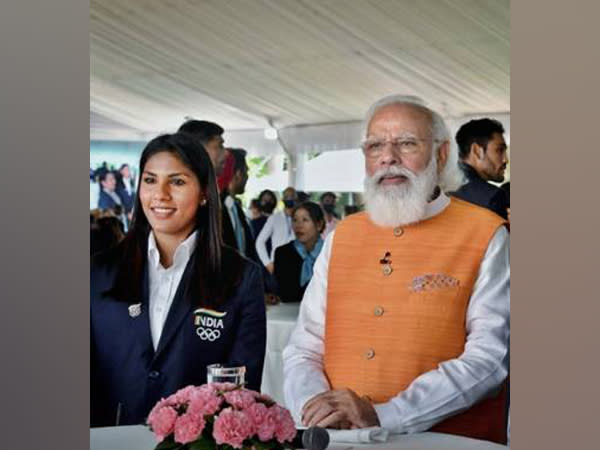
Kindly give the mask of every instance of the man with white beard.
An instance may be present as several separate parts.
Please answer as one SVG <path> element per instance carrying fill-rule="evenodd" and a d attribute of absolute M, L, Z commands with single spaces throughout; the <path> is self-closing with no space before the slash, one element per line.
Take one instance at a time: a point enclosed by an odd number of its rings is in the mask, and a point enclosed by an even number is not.
<path fill-rule="evenodd" d="M 394 433 L 409 433 L 429 430 L 506 443 L 506 380 L 508 369 L 509 315 L 509 240 L 504 221 L 490 211 L 444 194 L 459 187 L 461 178 L 447 129 L 441 116 L 412 97 L 390 96 L 375 103 L 366 115 L 363 148 L 366 167 L 365 189 L 366 211 L 348 217 L 329 235 L 314 267 L 314 274 L 302 301 L 298 321 L 284 352 L 284 390 L 286 405 L 303 425 L 342 428 L 383 427 Z"/>

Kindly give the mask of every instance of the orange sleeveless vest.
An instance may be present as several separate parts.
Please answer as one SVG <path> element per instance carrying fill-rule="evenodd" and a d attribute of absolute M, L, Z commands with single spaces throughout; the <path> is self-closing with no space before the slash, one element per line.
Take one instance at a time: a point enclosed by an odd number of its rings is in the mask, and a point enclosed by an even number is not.
<path fill-rule="evenodd" d="M 465 321 L 466 309 L 482 258 L 493 235 L 504 222 L 492 212 L 452 197 L 450 203 L 442 213 L 414 225 L 392 228 L 381 228 L 372 223 L 366 213 L 354 214 L 337 225 L 329 265 L 324 359 L 325 371 L 332 388 L 350 388 L 360 395 L 368 396 L 374 403 L 385 402 L 406 388 L 419 375 L 436 368 L 440 362 L 458 357 L 463 353 L 466 338 Z M 435 426 L 432 430 L 506 443 L 504 395 L 481 401 L 469 410 L 452 417 Z"/>

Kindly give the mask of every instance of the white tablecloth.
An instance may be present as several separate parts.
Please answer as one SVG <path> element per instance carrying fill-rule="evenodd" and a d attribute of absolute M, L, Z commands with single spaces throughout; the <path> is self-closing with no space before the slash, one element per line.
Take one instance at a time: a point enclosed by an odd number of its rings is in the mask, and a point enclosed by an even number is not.
<path fill-rule="evenodd" d="M 365 444 L 355 444 L 331 443 L 328 450 L 350 450 L 356 448 L 377 449 L 386 448 L 402 450 L 507 450 L 507 447 L 489 442 L 445 434 L 428 432 L 409 435 L 391 435 L 388 442 L 369 445 Z M 90 450 L 151 450 L 157 445 L 153 434 L 144 426 L 129 426 L 94 428 L 90 430 Z"/>
<path fill-rule="evenodd" d="M 261 392 L 268 394 L 281 405 L 285 405 L 283 393 L 283 366 L 282 353 L 288 341 L 297 319 L 300 303 L 280 303 L 282 304 L 267 306 L 267 345 L 261 387 Z"/>

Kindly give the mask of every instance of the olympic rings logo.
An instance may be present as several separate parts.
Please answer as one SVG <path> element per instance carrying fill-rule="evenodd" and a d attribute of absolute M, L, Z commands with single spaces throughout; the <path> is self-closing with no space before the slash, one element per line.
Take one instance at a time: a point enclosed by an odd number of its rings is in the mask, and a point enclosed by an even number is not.
<path fill-rule="evenodd" d="M 216 339 L 220 338 L 221 334 L 220 330 L 216 329 L 212 329 L 200 327 L 196 329 L 196 331 L 197 335 L 203 340 L 207 340 L 211 342 L 215 341 Z"/>

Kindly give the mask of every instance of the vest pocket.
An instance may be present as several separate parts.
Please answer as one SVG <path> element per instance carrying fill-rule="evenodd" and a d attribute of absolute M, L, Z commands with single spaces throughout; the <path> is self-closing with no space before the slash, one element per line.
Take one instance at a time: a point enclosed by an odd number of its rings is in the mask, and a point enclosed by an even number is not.
<path fill-rule="evenodd" d="M 406 311 L 411 317 L 413 323 L 411 327 L 413 331 L 415 340 L 423 345 L 423 349 L 428 349 L 427 353 L 435 354 L 442 358 L 458 356 L 464 350 L 465 334 L 465 322 L 466 302 L 461 295 L 461 286 L 444 287 L 414 292 L 410 292 L 406 306 Z"/>

